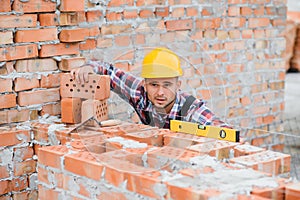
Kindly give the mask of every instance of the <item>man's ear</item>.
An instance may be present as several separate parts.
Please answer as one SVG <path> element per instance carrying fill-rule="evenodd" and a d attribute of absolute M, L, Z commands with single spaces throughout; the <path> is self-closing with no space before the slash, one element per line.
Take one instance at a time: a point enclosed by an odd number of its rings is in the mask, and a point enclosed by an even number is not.
<path fill-rule="evenodd" d="M 143 85 L 145 92 L 146 90 L 145 79 L 143 79 L 142 82 L 142 87 Z"/>
<path fill-rule="evenodd" d="M 177 92 L 180 88 L 182 83 L 181 80 L 178 80 L 176 84 L 177 84 Z"/>

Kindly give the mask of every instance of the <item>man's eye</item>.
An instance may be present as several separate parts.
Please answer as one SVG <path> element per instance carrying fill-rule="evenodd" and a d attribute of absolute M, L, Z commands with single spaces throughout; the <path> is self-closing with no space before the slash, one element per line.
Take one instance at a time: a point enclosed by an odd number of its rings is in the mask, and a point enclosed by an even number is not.
<path fill-rule="evenodd" d="M 154 87 L 158 86 L 158 84 L 153 83 L 149 84 Z"/>
<path fill-rule="evenodd" d="M 168 83 L 163 85 L 165 87 L 170 87 L 172 85 Z"/>

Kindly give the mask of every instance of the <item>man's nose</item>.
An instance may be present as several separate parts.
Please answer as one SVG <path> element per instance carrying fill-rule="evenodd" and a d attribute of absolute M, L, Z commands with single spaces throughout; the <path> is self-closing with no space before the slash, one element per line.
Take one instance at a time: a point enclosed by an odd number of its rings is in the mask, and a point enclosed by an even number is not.
<path fill-rule="evenodd" d="M 164 93 L 164 87 L 163 86 L 159 86 L 157 90 L 157 94 L 159 95 L 163 95 Z"/>

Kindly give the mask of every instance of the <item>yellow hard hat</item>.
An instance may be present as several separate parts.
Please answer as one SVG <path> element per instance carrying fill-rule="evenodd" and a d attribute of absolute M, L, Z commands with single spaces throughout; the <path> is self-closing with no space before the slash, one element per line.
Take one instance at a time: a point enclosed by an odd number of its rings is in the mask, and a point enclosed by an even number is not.
<path fill-rule="evenodd" d="M 175 77 L 182 76 L 182 70 L 180 66 L 180 60 L 178 56 L 173 52 L 167 48 L 159 47 L 160 48 L 156 48 L 150 52 L 145 56 L 142 64 L 142 68 L 141 77 L 146 78 L 162 78 Z"/>

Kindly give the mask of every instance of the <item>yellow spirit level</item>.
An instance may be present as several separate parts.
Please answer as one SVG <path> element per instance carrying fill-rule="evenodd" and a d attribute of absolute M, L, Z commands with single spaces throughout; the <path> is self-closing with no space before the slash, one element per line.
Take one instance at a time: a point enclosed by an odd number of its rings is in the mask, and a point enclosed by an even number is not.
<path fill-rule="evenodd" d="M 207 138 L 212 138 L 234 142 L 239 142 L 239 131 L 232 129 L 221 127 L 200 125 L 196 123 L 188 122 L 177 120 L 170 120 L 170 130 L 177 132 L 181 132 L 195 135 L 200 136 L 209 137 Z"/>

